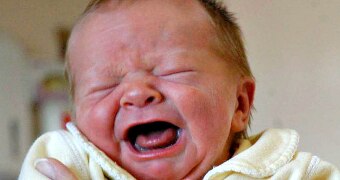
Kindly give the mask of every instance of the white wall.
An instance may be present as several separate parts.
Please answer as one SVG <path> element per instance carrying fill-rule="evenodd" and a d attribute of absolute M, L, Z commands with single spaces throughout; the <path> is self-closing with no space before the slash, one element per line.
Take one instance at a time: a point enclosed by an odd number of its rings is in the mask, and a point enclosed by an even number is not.
<path fill-rule="evenodd" d="M 0 179 L 10 178 L 9 176 L 15 177 L 21 164 L 22 159 L 31 143 L 31 125 L 30 102 L 30 98 L 28 83 L 25 58 L 21 47 L 6 34 L 0 31 L 0 90 L 1 94 L 0 99 L 0 140 L 1 144 L 0 153 Z"/>
<path fill-rule="evenodd" d="M 24 157 L 33 140 L 32 125 L 33 127 L 32 116 L 32 104 L 37 95 L 37 86 L 48 73 L 58 73 L 63 74 L 63 65 L 61 62 L 55 61 L 40 62 L 36 60 L 29 60 L 25 53 L 24 48 L 7 33 L 0 30 L 0 116 L 0 140 L 1 144 L 0 153 L 0 179 L 15 179 L 18 174 Z M 42 117 L 41 121 L 41 125 L 52 122 L 58 123 L 54 127 L 59 125 L 60 116 L 46 118 Z M 59 110 L 50 106 L 49 112 L 56 114 L 54 111 Z M 64 109 L 69 107 L 64 103 Z M 43 126 L 43 130 L 47 129 Z"/>
<path fill-rule="evenodd" d="M 0 29 L 12 33 L 26 49 L 29 56 L 36 59 L 48 61 L 59 57 L 59 49 L 58 38 L 56 34 L 59 27 L 71 27 L 75 20 L 82 12 L 86 6 L 89 0 L 12 0 L 0 0 Z"/>
<path fill-rule="evenodd" d="M 340 39 L 340 1 L 336 0 L 293 0 L 277 1 L 263 0 L 259 1 L 239 0 L 226 0 L 230 10 L 236 14 L 244 33 L 249 60 L 257 80 L 257 91 L 255 102 L 256 110 L 254 116 L 252 133 L 254 133 L 269 127 L 279 127 L 296 129 L 301 135 L 300 151 L 310 151 L 324 159 L 331 162 L 340 167 Z"/>

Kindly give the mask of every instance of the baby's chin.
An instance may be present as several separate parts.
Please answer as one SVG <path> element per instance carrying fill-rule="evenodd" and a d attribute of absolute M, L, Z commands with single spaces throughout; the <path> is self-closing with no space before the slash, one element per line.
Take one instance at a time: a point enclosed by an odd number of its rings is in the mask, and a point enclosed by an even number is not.
<path fill-rule="evenodd" d="M 183 179 L 186 177 L 185 172 L 178 171 L 170 168 L 160 168 L 154 169 L 146 167 L 141 169 L 136 169 L 136 171 L 132 171 L 133 176 L 141 180 L 154 180 L 152 179 L 159 180 L 164 180 L 168 179 L 170 180 Z"/>
<path fill-rule="evenodd" d="M 204 158 L 206 156 L 199 156 L 196 152 L 191 150 L 183 154 L 176 156 L 172 157 L 155 159 L 147 161 L 141 162 L 126 162 L 122 164 L 124 168 L 128 171 L 135 177 L 142 180 L 157 179 L 169 179 L 173 180 L 182 179 L 202 179 L 205 174 L 211 169 L 214 163 L 209 161 L 213 158 L 207 159 L 210 157 Z"/>
<path fill-rule="evenodd" d="M 138 179 L 143 179 L 147 180 L 152 179 L 169 179 L 173 180 L 180 179 L 184 179 L 194 168 L 193 161 L 188 160 L 184 160 L 180 157 L 169 157 L 167 158 L 162 158 L 149 160 L 142 162 L 127 162 L 125 163 L 123 162 L 122 166 L 127 170 L 135 177 Z"/>
<path fill-rule="evenodd" d="M 187 166 L 188 167 L 179 168 L 175 168 L 172 166 L 166 166 L 168 165 L 163 166 L 161 162 L 157 165 L 152 167 L 148 166 L 129 170 L 132 175 L 138 179 L 143 180 L 154 180 L 152 179 L 159 180 L 164 180 L 195 179 L 202 179 L 206 171 L 202 172 L 192 172 L 195 171 L 195 168 L 191 169 Z M 184 162 L 181 163 L 185 164 Z"/>

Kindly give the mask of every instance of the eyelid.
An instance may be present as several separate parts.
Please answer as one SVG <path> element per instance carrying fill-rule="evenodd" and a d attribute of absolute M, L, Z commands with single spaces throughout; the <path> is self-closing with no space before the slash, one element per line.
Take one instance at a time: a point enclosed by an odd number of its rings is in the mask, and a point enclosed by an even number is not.
<path fill-rule="evenodd" d="M 174 69 L 176 70 L 171 70 L 165 71 L 160 74 L 160 76 L 168 76 L 177 74 L 184 73 L 195 72 L 193 70 L 189 69 L 178 70 Z"/>
<path fill-rule="evenodd" d="M 86 96 L 89 96 L 94 94 L 101 93 L 108 91 L 111 91 L 115 89 L 119 84 L 120 83 L 116 83 L 112 84 L 108 84 L 98 85 L 91 88 L 89 90 Z"/>
<path fill-rule="evenodd" d="M 97 90 L 98 91 L 102 91 L 102 90 L 106 91 L 104 90 L 114 89 L 120 84 L 118 83 L 113 83 L 111 84 L 103 84 L 103 85 L 96 88 Z"/>

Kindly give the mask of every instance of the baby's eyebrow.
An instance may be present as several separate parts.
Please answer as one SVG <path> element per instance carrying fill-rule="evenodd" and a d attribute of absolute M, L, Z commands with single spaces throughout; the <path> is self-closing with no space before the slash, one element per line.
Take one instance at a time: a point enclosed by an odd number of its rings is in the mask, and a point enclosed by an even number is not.
<path fill-rule="evenodd" d="M 115 65 L 111 64 L 111 68 L 107 68 L 103 73 L 105 73 L 106 76 L 111 78 L 115 80 L 116 81 L 120 81 L 121 78 L 127 73 L 125 69 L 124 71 L 124 67 L 118 64 L 119 65 Z"/>
<path fill-rule="evenodd" d="M 177 48 L 175 49 L 170 51 L 164 50 L 165 51 L 155 52 L 151 53 L 144 56 L 144 59 L 148 60 L 157 59 L 162 59 L 163 57 L 170 56 L 170 57 L 173 56 L 187 54 L 189 50 L 186 48 Z"/>

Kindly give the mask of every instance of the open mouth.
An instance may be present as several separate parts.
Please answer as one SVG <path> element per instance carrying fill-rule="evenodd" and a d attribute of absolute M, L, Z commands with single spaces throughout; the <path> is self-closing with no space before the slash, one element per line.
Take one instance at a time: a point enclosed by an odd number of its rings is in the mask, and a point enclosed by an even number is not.
<path fill-rule="evenodd" d="M 129 129 L 128 134 L 128 139 L 131 144 L 136 151 L 141 152 L 145 152 L 155 150 L 168 148 L 175 144 L 178 140 L 180 136 L 181 130 L 180 128 L 170 123 L 166 122 L 153 122 L 151 123 L 138 125 L 133 127 Z"/>

